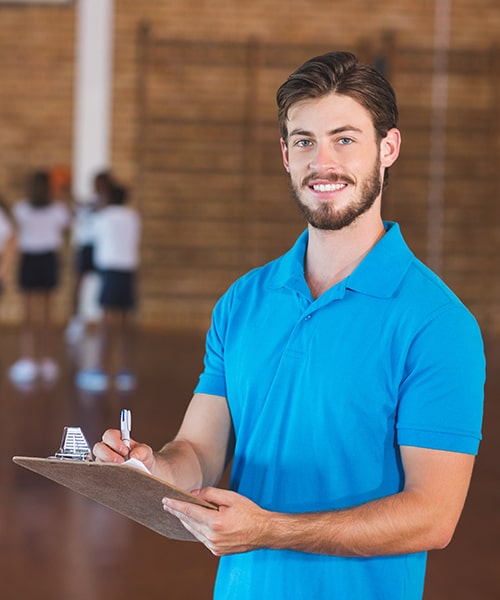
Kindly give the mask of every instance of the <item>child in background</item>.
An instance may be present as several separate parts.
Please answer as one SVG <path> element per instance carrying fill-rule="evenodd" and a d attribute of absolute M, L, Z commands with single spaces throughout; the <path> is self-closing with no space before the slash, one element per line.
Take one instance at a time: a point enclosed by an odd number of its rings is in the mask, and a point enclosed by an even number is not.
<path fill-rule="evenodd" d="M 63 240 L 62 233 L 70 224 L 70 214 L 65 204 L 52 199 L 49 173 L 45 171 L 36 171 L 29 179 L 27 198 L 16 202 L 13 207 L 13 216 L 18 230 L 17 243 L 20 253 L 18 281 L 24 304 L 24 317 L 21 336 L 21 358 L 11 366 L 9 374 L 12 381 L 24 384 L 32 383 L 39 376 L 46 381 L 54 381 L 58 374 L 58 366 L 53 356 L 52 296 L 59 283 L 59 251 Z"/>
<path fill-rule="evenodd" d="M 113 182 L 111 175 L 106 171 L 101 171 L 96 174 L 93 181 L 94 195 L 87 201 L 78 202 L 75 207 L 75 212 L 72 233 L 72 239 L 74 247 L 74 277 L 72 295 L 72 310 L 73 314 L 69 321 L 65 334 L 66 341 L 71 344 L 78 342 L 85 330 L 85 321 L 80 312 L 80 298 L 84 278 L 91 273 L 96 273 L 94 258 L 94 222 L 98 211 L 106 204 L 108 192 Z"/>
<path fill-rule="evenodd" d="M 132 391 L 136 383 L 131 367 L 132 312 L 136 304 L 136 272 L 139 264 L 140 218 L 136 210 L 126 205 L 127 199 L 127 189 L 118 185 L 113 185 L 109 190 L 108 205 L 101 209 L 96 216 L 94 224 L 94 260 L 101 276 L 101 290 L 99 302 L 103 310 L 100 333 L 100 349 L 95 369 L 82 370 L 77 374 L 76 385 L 83 390 L 94 392 L 101 392 L 107 389 L 109 382 L 108 374 L 111 370 L 112 350 L 116 351 L 118 359 L 118 367 L 114 385 L 120 391 Z M 109 364 L 104 364 L 106 358 Z"/>

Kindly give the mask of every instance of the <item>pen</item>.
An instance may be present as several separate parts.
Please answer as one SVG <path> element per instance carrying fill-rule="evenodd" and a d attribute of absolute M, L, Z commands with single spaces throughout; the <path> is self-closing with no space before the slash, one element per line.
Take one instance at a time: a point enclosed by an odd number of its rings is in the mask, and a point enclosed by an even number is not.
<path fill-rule="evenodd" d="M 130 443 L 131 421 L 131 411 L 126 409 L 122 409 L 121 414 L 120 420 L 120 424 L 121 436 L 122 440 L 130 451 Z"/>

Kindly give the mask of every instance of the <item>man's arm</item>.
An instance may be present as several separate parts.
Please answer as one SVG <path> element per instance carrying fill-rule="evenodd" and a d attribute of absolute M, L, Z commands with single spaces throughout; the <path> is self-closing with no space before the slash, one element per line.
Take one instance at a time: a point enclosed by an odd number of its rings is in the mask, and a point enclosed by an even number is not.
<path fill-rule="evenodd" d="M 174 440 L 165 445 L 160 451 L 156 452 L 148 445 L 131 439 L 130 457 L 142 461 L 153 474 L 182 488 L 189 490 L 203 486 L 214 485 L 218 482 L 231 458 L 234 446 L 234 439 L 232 423 L 226 399 L 219 396 L 204 394 L 195 394 L 190 402 L 180 429 Z M 121 439 L 119 431 L 114 429 L 105 431 L 102 441 L 96 444 L 93 449 L 97 461 L 122 463 L 130 452 Z"/>
<path fill-rule="evenodd" d="M 232 456 L 234 445 L 234 439 L 232 423 L 226 399 L 222 397 L 204 394 L 195 394 L 185 414 L 181 427 L 174 440 L 168 443 L 158 452 L 154 453 L 154 462 L 151 470 L 157 476 L 173 482 L 181 488 L 191 490 L 206 486 L 216 485 L 222 476 Z"/>
<path fill-rule="evenodd" d="M 406 553 L 443 548 L 450 542 L 462 511 L 470 481 L 474 458 L 470 455 L 411 447 L 402 447 L 402 455 L 406 478 L 405 488 L 401 493 L 376 500 L 354 508 L 330 513 L 291 516 L 282 520 L 277 516 L 272 528 L 270 546 L 278 548 L 287 545 L 289 549 L 346 556 L 371 556 Z"/>
<path fill-rule="evenodd" d="M 200 491 L 200 496 L 219 505 L 219 511 L 215 512 L 172 500 L 164 500 L 165 509 L 181 518 L 187 528 L 217 556 L 261 548 L 284 549 L 339 556 L 360 556 L 364 557 L 417 552 L 445 547 L 451 539 L 461 513 L 468 490 L 474 459 L 472 455 L 404 446 L 401 450 L 406 477 L 405 487 L 402 492 L 349 509 L 317 513 L 287 514 L 265 511 L 249 500 L 231 492 L 209 488 Z"/>

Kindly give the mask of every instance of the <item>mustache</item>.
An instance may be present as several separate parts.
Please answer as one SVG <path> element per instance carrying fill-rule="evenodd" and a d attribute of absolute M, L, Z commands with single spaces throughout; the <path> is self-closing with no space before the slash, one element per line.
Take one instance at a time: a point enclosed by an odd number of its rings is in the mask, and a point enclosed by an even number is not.
<path fill-rule="evenodd" d="M 355 181 L 350 177 L 346 175 L 339 173 L 334 173 L 322 174 L 318 172 L 313 172 L 305 177 L 302 181 L 302 186 L 307 188 L 312 181 L 319 180 L 326 181 L 333 184 L 342 182 L 354 185 Z"/>

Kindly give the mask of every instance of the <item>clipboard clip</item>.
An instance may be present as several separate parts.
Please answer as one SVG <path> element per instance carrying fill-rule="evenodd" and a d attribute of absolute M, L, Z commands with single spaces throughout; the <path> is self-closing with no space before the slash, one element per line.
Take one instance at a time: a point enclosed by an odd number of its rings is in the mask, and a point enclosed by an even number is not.
<path fill-rule="evenodd" d="M 48 458 L 54 458 L 62 460 L 83 461 L 92 461 L 92 454 L 88 443 L 80 427 L 64 427 L 60 448 L 54 455 Z"/>

